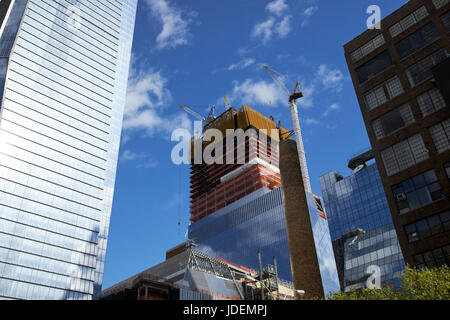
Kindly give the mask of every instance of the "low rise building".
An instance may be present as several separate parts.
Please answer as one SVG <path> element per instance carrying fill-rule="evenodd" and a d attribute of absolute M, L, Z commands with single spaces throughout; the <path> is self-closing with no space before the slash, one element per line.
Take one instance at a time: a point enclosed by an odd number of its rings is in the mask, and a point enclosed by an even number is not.
<path fill-rule="evenodd" d="M 291 300 L 295 297 L 291 283 L 278 278 L 275 271 L 275 277 L 269 276 L 267 271 L 273 269 L 269 266 L 263 269 L 261 282 L 257 271 L 231 263 L 221 258 L 217 259 L 198 251 L 192 242 L 188 241 L 168 251 L 166 255 L 166 261 L 125 280 L 103 291 L 102 300 L 260 300 L 264 291 L 264 299 Z M 260 290 L 262 285 L 265 290 Z"/>

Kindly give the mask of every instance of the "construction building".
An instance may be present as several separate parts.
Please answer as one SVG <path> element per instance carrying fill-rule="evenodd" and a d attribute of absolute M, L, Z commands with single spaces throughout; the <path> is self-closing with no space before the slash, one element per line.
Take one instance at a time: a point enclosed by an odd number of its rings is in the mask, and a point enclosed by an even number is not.
<path fill-rule="evenodd" d="M 450 48 L 450 4 L 448 0 L 411 0 L 381 21 L 381 29 L 367 30 L 344 46 L 345 55 L 374 155 L 377 164 L 405 261 L 411 265 L 432 267 L 445 264 L 450 265 L 450 112 L 449 86 L 450 68 L 449 56 Z"/>
<path fill-rule="evenodd" d="M 347 291 L 351 288 L 361 288 L 367 286 L 367 280 L 372 274 L 371 266 L 375 265 L 380 268 L 380 285 L 399 285 L 398 278 L 404 270 L 405 265 L 392 219 L 391 214 L 377 166 L 373 160 L 373 151 L 366 150 L 348 160 L 348 167 L 354 172 L 345 178 L 335 170 L 320 176 L 324 207 L 328 219 L 342 291 Z"/>
<path fill-rule="evenodd" d="M 241 109 L 237 110 L 231 108 L 213 121 L 204 126 L 204 130 L 217 129 L 226 137 L 227 129 L 235 130 L 242 129 L 247 135 L 243 141 L 234 144 L 233 148 L 222 153 L 223 164 L 214 163 L 210 164 L 203 163 L 199 164 L 192 164 L 191 171 L 191 222 L 193 223 L 217 211 L 247 195 L 261 188 L 272 190 L 280 186 L 281 182 L 278 167 L 278 151 L 277 146 L 279 139 L 277 127 L 273 121 L 263 116 L 245 104 Z M 232 163 L 225 161 L 229 152 L 234 153 Z M 224 141 L 214 142 L 226 148 L 225 138 Z M 203 149 L 208 146 L 211 142 L 203 142 Z M 281 131 L 288 135 L 288 131 L 279 126 Z M 264 129 L 267 133 L 262 133 L 257 129 Z M 273 129 L 276 133 L 271 135 Z M 265 135 L 262 140 L 260 135 Z"/>
<path fill-rule="evenodd" d="M 261 273 L 245 267 L 236 265 L 221 258 L 217 259 L 209 256 L 197 250 L 192 242 L 188 241 L 166 252 L 166 261 L 117 284 L 103 291 L 102 300 L 261 300 L 263 294 L 265 300 L 291 300 L 295 297 L 291 283 L 278 278 L 276 268 L 270 266 L 263 269 Z"/>
<path fill-rule="evenodd" d="M 196 241 L 199 250 L 213 257 L 220 257 L 251 268 L 257 268 L 257 251 L 261 252 L 263 265 L 270 264 L 275 256 L 278 262 L 278 270 L 280 277 L 291 281 L 292 277 L 280 176 L 278 150 L 280 138 L 285 139 L 290 136 L 290 132 L 248 106 L 244 105 L 240 110 L 230 109 L 216 119 L 205 126 L 205 130 L 215 128 L 226 134 L 226 129 L 238 130 L 242 128 L 246 133 L 245 140 L 240 142 L 245 144 L 245 153 L 239 152 L 239 143 L 234 144 L 234 160 L 244 159 L 244 163 L 224 164 L 193 164 L 191 176 L 191 224 L 189 228 L 189 239 Z M 339 290 L 339 282 L 326 217 L 322 208 L 321 199 L 310 192 L 306 192 L 307 196 L 314 244 L 320 269 L 324 294 Z M 213 141 L 218 145 L 225 145 L 226 141 Z M 226 158 L 225 151 L 222 156 Z"/>

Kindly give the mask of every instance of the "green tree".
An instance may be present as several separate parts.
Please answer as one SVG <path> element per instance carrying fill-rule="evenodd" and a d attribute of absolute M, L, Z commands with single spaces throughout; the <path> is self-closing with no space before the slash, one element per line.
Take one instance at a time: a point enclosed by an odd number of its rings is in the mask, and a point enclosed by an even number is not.
<path fill-rule="evenodd" d="M 408 266 L 406 266 L 404 274 L 399 277 L 400 287 L 395 290 L 389 286 L 379 289 L 373 289 L 363 288 L 359 290 L 353 289 L 347 292 L 337 292 L 329 295 L 328 299 L 333 300 L 450 300 L 450 268 L 447 266 L 442 266 L 438 268 L 427 268 L 419 269 Z"/>

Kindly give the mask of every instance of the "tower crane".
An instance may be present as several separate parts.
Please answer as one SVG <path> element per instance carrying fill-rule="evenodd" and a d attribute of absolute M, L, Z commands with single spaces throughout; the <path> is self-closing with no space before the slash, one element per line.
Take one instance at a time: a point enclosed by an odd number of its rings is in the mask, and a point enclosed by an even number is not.
<path fill-rule="evenodd" d="M 197 112 L 188 107 L 184 105 L 182 105 L 178 106 L 196 118 L 201 121 L 206 125 L 215 120 L 216 119 L 215 114 L 215 106 L 213 105 L 207 118 L 204 117 Z"/>
<path fill-rule="evenodd" d="M 277 74 L 266 65 L 264 67 L 269 73 L 273 79 L 287 95 L 289 98 L 289 103 L 293 124 L 296 141 L 299 157 L 300 164 L 305 190 L 311 192 L 311 188 L 309 175 L 307 166 L 306 159 L 300 125 L 299 121 L 297 104 L 296 100 L 304 96 L 300 90 L 299 82 L 297 82 L 292 93 L 289 91 L 284 83 Z"/>

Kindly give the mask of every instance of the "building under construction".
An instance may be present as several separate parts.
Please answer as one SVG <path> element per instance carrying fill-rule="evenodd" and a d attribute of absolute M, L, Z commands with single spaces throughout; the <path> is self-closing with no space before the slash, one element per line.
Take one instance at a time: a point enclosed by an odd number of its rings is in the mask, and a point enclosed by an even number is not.
<path fill-rule="evenodd" d="M 221 141 L 202 141 L 203 150 L 212 143 L 219 145 L 225 151 L 220 155 L 223 164 L 213 163 L 192 164 L 191 171 L 191 222 L 193 223 L 262 188 L 272 190 L 279 187 L 281 183 L 278 166 L 278 153 L 279 131 L 287 137 L 290 133 L 280 125 L 276 126 L 275 122 L 257 112 L 245 104 L 241 109 L 237 110 L 230 108 L 223 114 L 205 126 L 204 131 L 211 129 L 218 129 L 225 138 Z M 226 133 L 231 129 L 233 133 L 240 128 L 246 133 L 245 140 L 240 141 Z M 232 148 L 227 148 L 226 139 L 234 139 Z M 231 158 L 229 153 L 233 153 L 231 157 L 232 162 L 226 160 Z"/>
<path fill-rule="evenodd" d="M 195 245 L 191 242 L 186 242 L 166 252 L 166 261 L 119 283 L 103 291 L 101 299 L 108 300 L 261 300 L 263 295 L 265 300 L 291 300 L 295 297 L 291 283 L 278 278 L 276 268 L 270 266 L 262 269 L 261 274 L 251 269 L 237 265 L 220 258 L 213 258 L 195 249 Z"/>
<path fill-rule="evenodd" d="M 230 109 L 216 119 L 205 124 L 204 131 L 217 128 L 225 138 L 221 141 L 201 141 L 204 148 L 212 143 L 223 147 L 230 138 L 226 134 L 228 129 L 234 131 L 242 129 L 246 134 L 244 139 L 234 144 L 232 149 L 218 155 L 223 158 L 223 164 L 191 164 L 191 224 L 189 228 L 189 239 L 193 239 L 198 245 L 199 250 L 215 257 L 220 257 L 253 268 L 257 268 L 257 251 L 262 252 L 262 263 L 267 266 L 276 255 L 280 277 L 291 280 L 291 268 L 281 185 L 278 154 L 280 140 L 290 139 L 290 132 L 245 104 L 240 110 Z M 339 283 L 327 220 L 322 208 L 321 199 L 310 192 L 306 191 L 314 244 L 318 262 L 324 295 L 339 290 Z M 232 151 L 234 163 L 230 164 L 225 161 Z M 195 152 L 190 152 L 193 161 Z"/>

